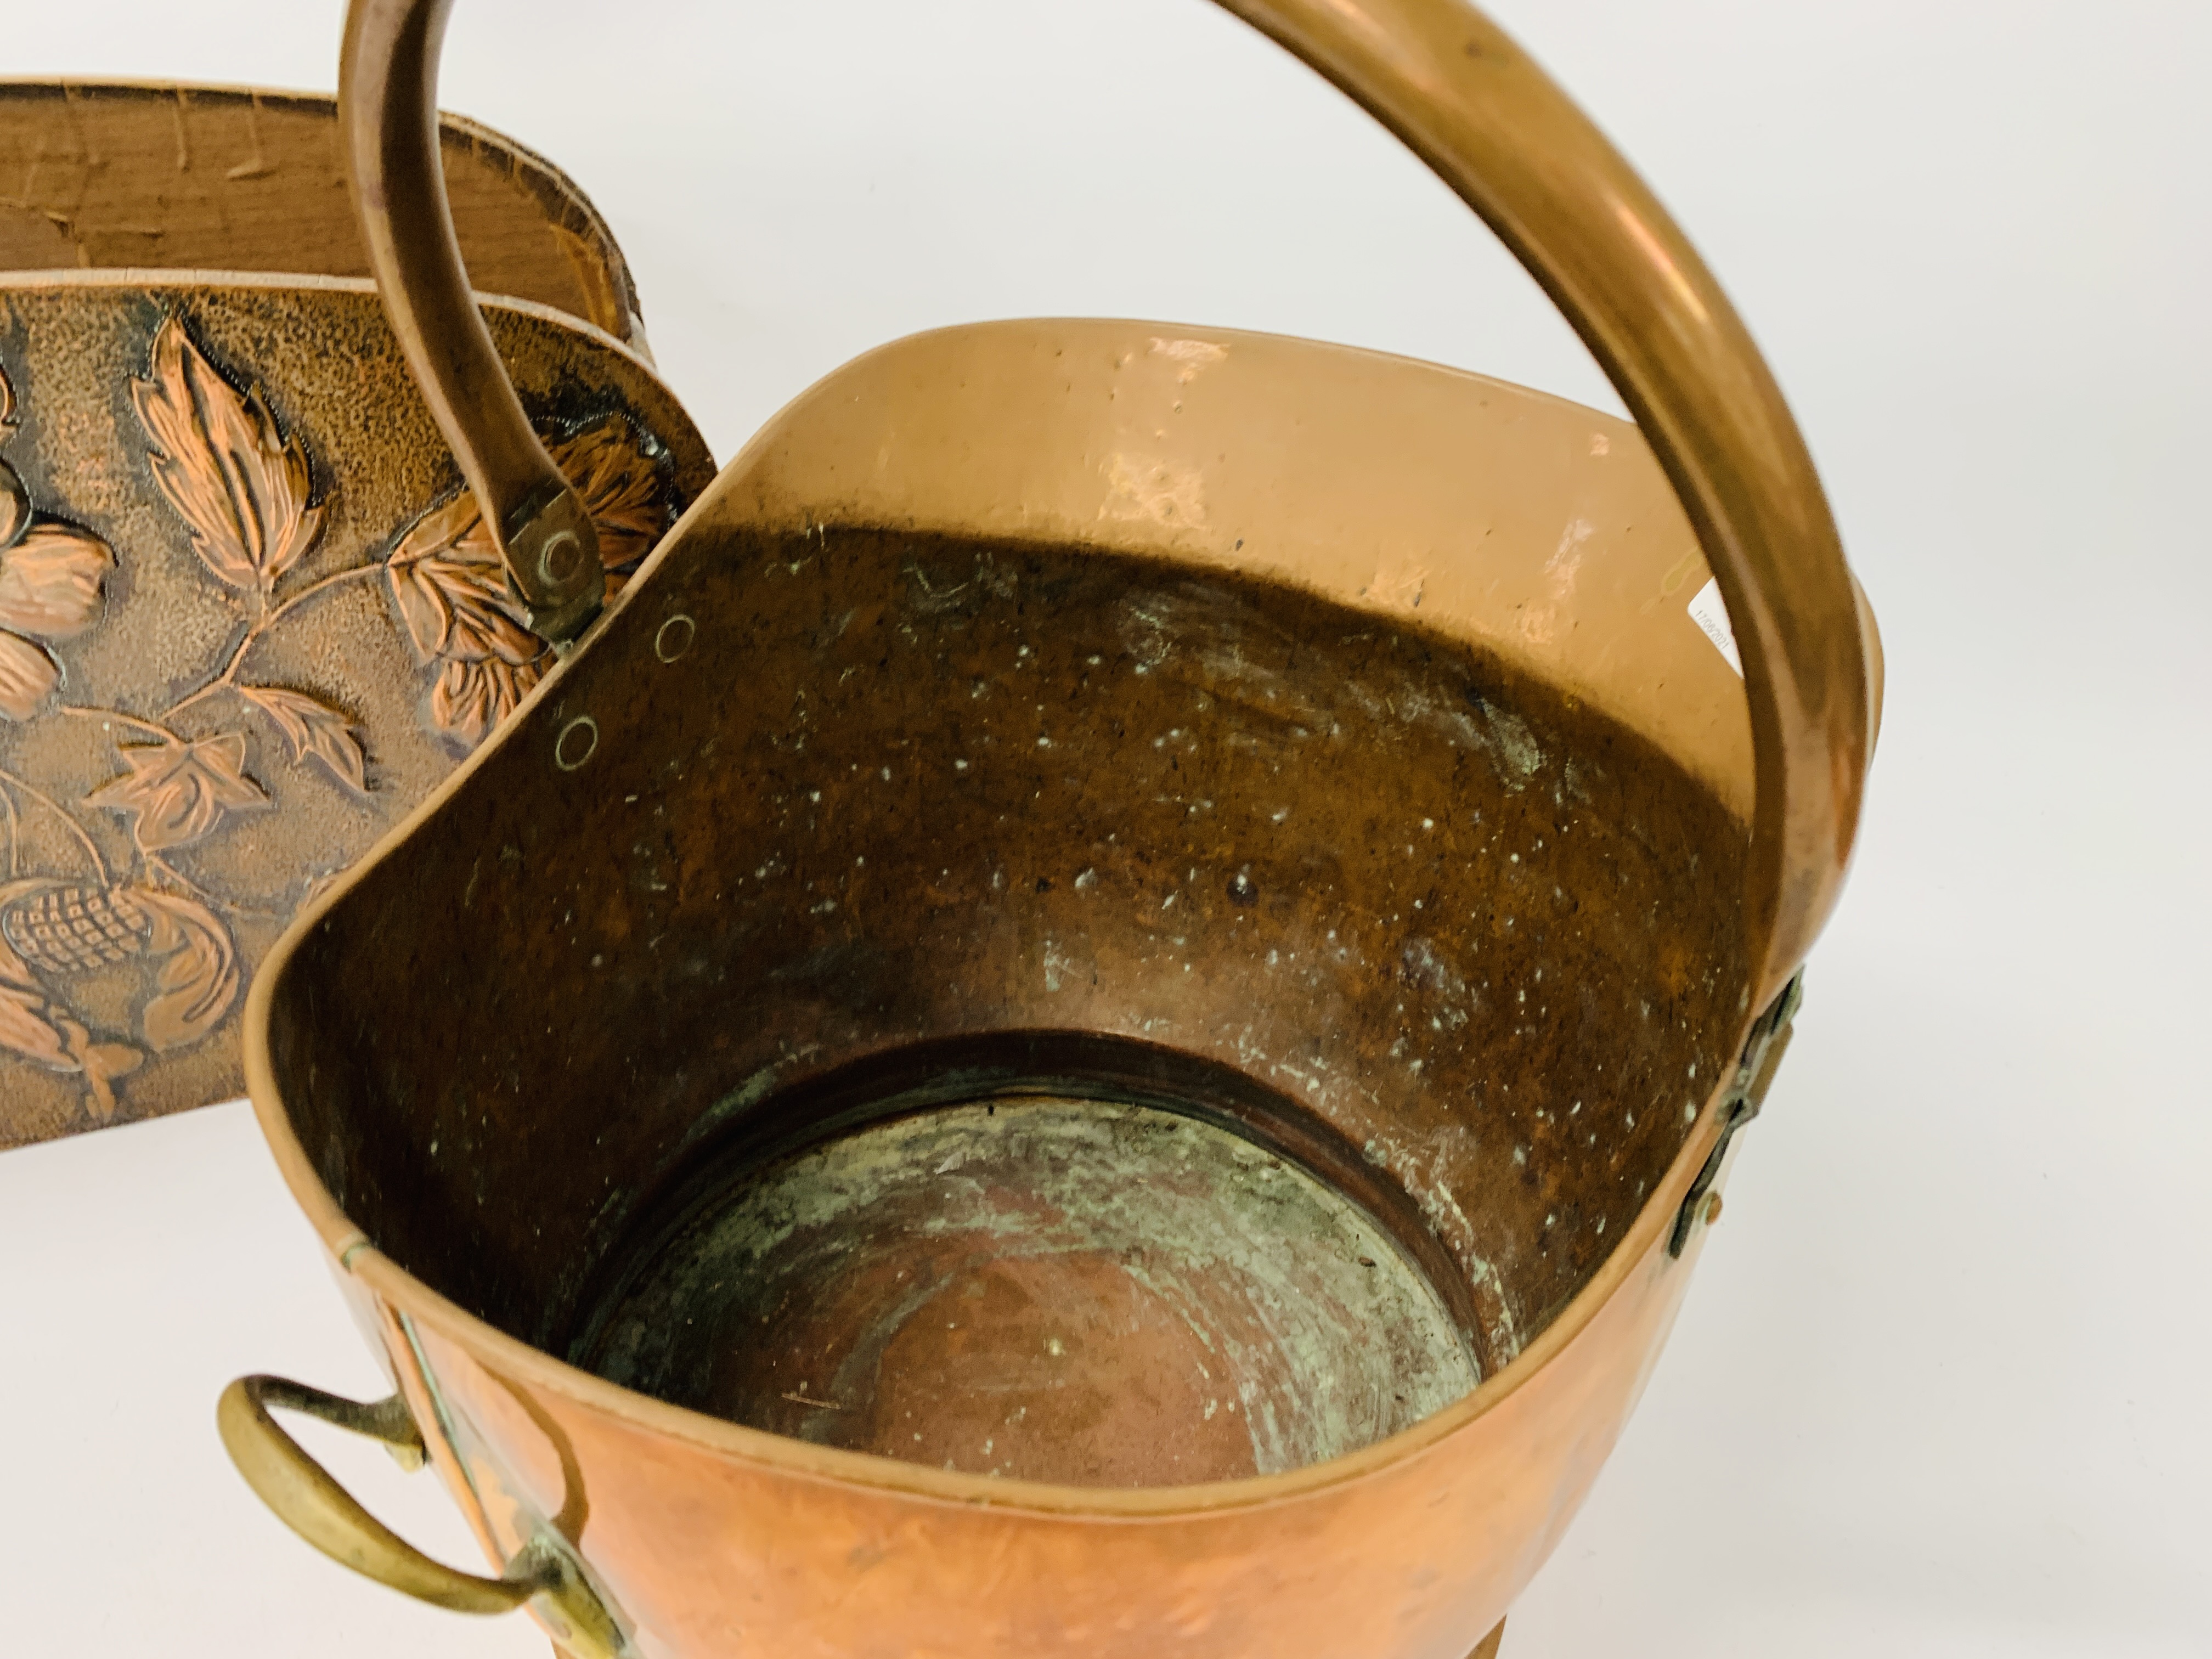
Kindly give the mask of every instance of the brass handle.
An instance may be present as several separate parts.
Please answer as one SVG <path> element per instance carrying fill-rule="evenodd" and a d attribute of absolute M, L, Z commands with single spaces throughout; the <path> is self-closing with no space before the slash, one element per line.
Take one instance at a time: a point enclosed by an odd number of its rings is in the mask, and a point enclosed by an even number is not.
<path fill-rule="evenodd" d="M 1623 398 L 1676 490 L 1726 600 L 1744 669 L 1758 771 L 1745 919 L 1754 980 L 1747 1012 L 1770 1004 L 1811 946 L 1839 890 L 1855 838 L 1870 736 L 1870 655 L 1856 592 L 1822 489 L 1797 428 L 1758 349 L 1711 274 L 1641 180 L 1571 100 L 1503 32 L 1461 0 L 1218 0 L 1330 80 L 1405 142 L 1495 230 L 1572 324 Z M 471 477 L 492 477 L 530 434 L 470 297 L 438 170 L 433 131 L 437 49 L 452 0 L 350 0 L 340 93 L 342 132 L 370 257 L 404 348 Z"/>
<path fill-rule="evenodd" d="M 394 1589 L 442 1607 L 472 1613 L 504 1613 L 542 1595 L 566 1631 L 562 1638 L 577 1655 L 619 1655 L 625 1645 L 604 1606 L 579 1577 L 566 1555 L 539 1539 L 525 1547 L 499 1579 L 476 1576 L 437 1561 L 402 1540 L 371 1515 L 276 1423 L 270 1408 L 290 1409 L 383 1442 L 407 1467 L 420 1468 L 426 1456 L 425 1443 L 404 1400 L 397 1395 L 373 1405 L 356 1402 L 276 1376 L 252 1376 L 231 1382 L 219 1399 L 216 1422 L 226 1449 L 249 1486 L 270 1509 L 302 1539 L 336 1561 Z"/>

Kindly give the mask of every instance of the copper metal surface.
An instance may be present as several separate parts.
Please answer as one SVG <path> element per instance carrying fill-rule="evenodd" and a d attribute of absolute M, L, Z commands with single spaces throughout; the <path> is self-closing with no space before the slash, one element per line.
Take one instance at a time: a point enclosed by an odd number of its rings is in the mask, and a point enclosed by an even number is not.
<path fill-rule="evenodd" d="M 1222 0 L 1376 114 L 1486 220 L 1544 287 L 1613 382 L 1678 495 L 1725 598 L 1742 661 L 1759 768 L 1747 896 L 1759 1005 L 1779 994 L 1825 920 L 1850 859 L 1873 714 L 1862 612 L 1817 475 L 1778 386 L 1724 294 L 1639 178 L 1540 68 L 1479 12 L 1454 0 Z M 398 332 L 465 469 L 521 511 L 551 485 L 492 356 L 478 335 L 424 124 L 435 101 L 437 52 L 453 0 L 353 0 L 342 82 L 348 157 L 370 250 Z"/>
<path fill-rule="evenodd" d="M 18 161 L 24 190 L 1 215 L 0 330 L 0 1146 L 203 1104 L 242 1088 L 234 1041 L 246 978 L 295 910 L 433 788 L 544 671 L 550 650 L 528 630 L 366 283 L 347 212 L 330 100 L 198 88 L 0 86 L 0 155 Z M 688 420 L 638 357 L 547 304 L 497 303 L 491 324 L 538 420 L 608 526 L 607 580 L 617 585 L 708 477 L 708 457 Z M 460 233 L 494 282 L 633 331 L 629 279 L 588 204 L 555 171 L 483 131 L 448 120 L 444 137 Z M 226 266 L 234 276 L 146 268 L 166 257 Z"/>
<path fill-rule="evenodd" d="M 592 520 L 516 396 L 477 305 L 453 224 L 440 147 L 434 65 L 442 42 L 446 11 L 428 7 L 350 8 L 341 72 L 348 172 L 364 238 L 396 328 L 404 339 L 435 339 L 437 349 L 411 355 L 417 381 L 477 501 L 532 631 L 556 643 L 572 638 L 596 615 L 600 604 Z"/>
<path fill-rule="evenodd" d="M 264 1129 L 493 1560 L 568 1550 L 625 1650 L 642 1655 L 1087 1655 L 1458 1659 L 1482 1640 L 1561 1533 L 1638 1393 L 1704 1241 L 1708 1198 L 1674 1255 L 1675 1214 L 1717 1141 L 1747 1030 L 1817 931 L 1847 858 L 1877 685 L 1871 636 L 1796 431 L 1725 301 L 1640 185 L 1542 76 L 1462 7 L 1237 7 L 1381 114 L 1505 234 L 1598 351 L 1645 430 L 1473 376 L 1312 343 L 1138 323 L 988 325 L 900 343 L 848 368 L 784 411 L 710 489 L 507 728 L 283 944 L 252 992 L 248 1073 Z M 1464 1340 L 1481 1381 L 1459 1397 L 1323 1435 L 1316 1391 L 1235 1379 L 1290 1434 L 1224 1436 L 1208 1385 L 1235 1333 L 1211 1298 L 1257 1280 L 1203 1234 L 1230 1207 L 1183 1152 L 1200 1133 L 1237 1140 L 1357 1206 L 1375 1246 L 1288 1204 L 1267 1218 L 1284 1262 L 1391 1249 Z M 406 190 L 379 121 L 428 102 L 436 0 L 356 0 L 348 87 L 387 194 Z M 1294 1301 L 1326 1368 L 1388 1319 L 1335 1320 L 1319 1267 Z M 1686 612 L 1709 564 L 1729 601 L 1745 682 Z M 418 366 L 452 347 L 415 291 L 394 307 Z M 1016 1138 L 1040 1101 L 1077 1114 L 1049 1157 Z M 395 288 L 459 269 L 420 251 L 378 266 Z M 1434 1349 L 1408 1340 L 1379 1369 L 1419 1387 Z M 1078 1134 L 1105 1135 L 1084 1194 L 1066 1173 Z M 495 420 L 463 394 L 447 406 L 461 441 Z M 1121 1296 L 1119 1340 L 1095 1340 L 1091 1310 Z M 1212 1220 L 1166 1219 L 1180 1180 Z M 400 238 L 439 228 L 415 194 Z"/>
<path fill-rule="evenodd" d="M 0 175 L 10 181 L 0 210 L 0 272 L 57 269 L 163 269 L 367 276 L 370 271 L 347 187 L 333 97 L 325 94 L 168 82 L 0 80 Z M 635 285 L 620 251 L 591 201 L 559 169 L 501 134 L 450 112 L 441 118 L 439 149 L 458 239 L 477 290 L 545 305 L 587 322 L 647 356 Z"/>
<path fill-rule="evenodd" d="M 198 282 L 100 271 L 9 278 L 0 363 L 15 418 L 0 436 L 0 501 L 15 521 L 0 549 L 0 1144 L 15 1144 L 198 1105 L 241 1091 L 235 1037 L 245 979 L 295 913 L 433 789 L 544 670 L 550 652 L 514 617 L 474 516 L 365 283 L 276 278 Z M 623 532 L 610 546 L 633 562 L 707 477 L 707 453 L 680 410 L 641 362 L 552 313 L 495 306 L 494 324 L 539 414 Z"/>
<path fill-rule="evenodd" d="M 1356 1449 L 1416 1422 L 1471 1390 L 1479 1376 L 1474 1342 L 1414 1256 L 1347 1195 L 1262 1146 L 1203 1118 L 1113 1099 L 1012 1095 L 883 1120 L 716 1184 L 635 1258 L 570 1350 L 586 1368 L 613 1381 L 719 1417 L 824 1444 L 994 1475 L 1092 1486 L 1165 1486 L 1278 1472 Z"/>
<path fill-rule="evenodd" d="M 484 576 L 481 534 L 441 535 L 456 514 L 447 464 L 360 282 L 368 267 L 345 194 L 331 99 L 189 85 L 0 83 L 0 161 L 20 183 L 0 214 L 0 284 L 9 305 L 0 349 L 0 1129 L 1 1146 L 202 1104 L 242 1086 L 232 1041 L 244 979 L 295 908 L 428 791 L 542 670 L 545 653 Z M 623 524 L 615 563 L 629 567 L 707 476 L 704 447 L 650 374 L 601 336 L 538 309 L 501 316 L 501 340 L 536 361 L 536 410 Z M 629 272 L 589 203 L 556 170 L 487 130 L 447 117 L 441 131 L 458 234 L 486 287 L 568 312 L 643 347 Z M 264 274 L 221 279 L 166 265 Z"/>
<path fill-rule="evenodd" d="M 801 1652 L 868 1651 L 871 1630 L 923 1628 L 977 1651 L 970 1557 L 1054 1590 L 1019 1628 L 1121 1632 L 1100 1652 L 1295 1650 L 1310 1626 L 1338 1653 L 1463 1654 L 1549 1546 L 1619 1426 L 1704 1234 L 1668 1262 L 1664 1232 L 1716 1126 L 1684 1121 L 1731 1040 L 1723 959 L 1736 922 L 1715 870 L 1740 869 L 1751 777 L 1738 681 L 1683 609 L 1704 568 L 1632 428 L 1498 384 L 1332 347 L 1136 324 L 1018 324 L 957 331 L 886 348 L 804 397 L 749 449 L 577 660 L 521 720 L 534 737 L 489 751 L 364 890 L 279 977 L 307 1153 L 260 1046 L 256 1097 L 289 1177 L 393 1338 L 398 1376 L 434 1377 L 468 1503 L 500 1561 L 545 1525 L 577 1540 L 648 1652 L 723 1651 L 722 1622 Z M 834 1061 L 979 1023 L 1121 1031 L 1249 1079 L 1232 1109 L 1407 1239 L 1447 1255 L 1426 1276 L 1475 1307 L 1486 1264 L 1504 1280 L 1488 1316 L 1527 1345 L 1469 1397 L 1364 1452 L 1257 1481 L 1112 1492 L 946 1473 L 722 1425 L 610 1386 L 462 1314 L 456 1300 L 558 1352 L 599 1287 L 586 1281 L 716 1139 L 743 1167 L 743 1130 L 787 1135 L 812 1090 L 817 1124 L 896 1091 Z M 507 988 L 456 1000 L 407 975 L 408 915 L 452 915 L 456 982 Z M 1577 1066 L 1620 1067 L 1640 1040 L 1676 1087 L 1671 1124 L 1613 1085 L 1577 1094 Z M 1681 882 L 1668 915 L 1712 930 L 1671 951 L 1628 895 Z M 839 496 L 817 489 L 889 427 L 915 470 L 866 468 Z M 1037 541 L 956 540 L 940 522 L 987 524 L 1022 501 Z M 1317 945 L 1353 958 L 1309 986 L 1266 962 Z M 1560 526 L 1578 521 L 1585 562 L 1557 627 Z M 1204 518 L 1166 532 L 1141 486 L 1163 478 Z M 832 1607 L 817 1592 L 854 1549 L 886 1557 Z M 549 909 L 532 896 L 602 866 L 601 898 Z M 1126 1098 L 1146 1082 L 1079 1057 L 1023 1069 L 1082 1073 Z M 1307 591 L 1225 573 L 1241 540 Z M 1272 1545 L 1231 1515 L 1312 1504 Z M 671 1540 L 653 1516 L 725 1514 L 745 1514 Z M 556 757 L 581 719 L 597 732 L 576 772 Z M 1175 1540 L 1079 1521 L 1151 1515 Z M 1170 1610 L 1202 1601 L 1217 1610 L 1194 1636 Z M 908 532 L 823 530 L 846 516 Z M 371 1098 L 417 1103 L 396 1127 Z M 560 966 L 526 983 L 498 963 Z M 788 689 L 726 700 L 722 684 Z"/>

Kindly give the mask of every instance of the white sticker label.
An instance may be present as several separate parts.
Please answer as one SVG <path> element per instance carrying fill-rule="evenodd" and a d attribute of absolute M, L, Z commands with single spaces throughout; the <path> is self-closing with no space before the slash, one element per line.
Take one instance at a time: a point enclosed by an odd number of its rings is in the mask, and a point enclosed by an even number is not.
<path fill-rule="evenodd" d="M 1741 678 L 1743 672 L 1740 654 L 1717 579 L 1709 579 L 1688 604 L 1688 614 Z"/>

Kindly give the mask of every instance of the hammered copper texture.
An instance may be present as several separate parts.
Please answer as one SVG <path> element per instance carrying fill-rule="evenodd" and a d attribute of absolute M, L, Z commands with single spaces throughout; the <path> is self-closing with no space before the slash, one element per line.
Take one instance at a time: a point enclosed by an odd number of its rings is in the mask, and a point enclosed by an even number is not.
<path fill-rule="evenodd" d="M 1073 1076 L 1126 1096 L 1131 1077 L 1181 1096 L 1190 1055 L 1246 1079 L 1218 1113 L 1439 1249 L 1486 1363 L 1505 1374 L 1632 1231 L 1689 1137 L 1741 991 L 1742 823 L 1643 738 L 1476 649 L 1281 587 L 1102 551 L 830 529 L 769 536 L 714 521 L 719 494 L 651 580 L 404 845 L 356 875 L 270 987 L 270 1056 L 315 1173 L 376 1248 L 349 1261 L 389 1264 L 537 1347 L 568 1354 L 597 1291 L 691 1172 L 831 1132 L 883 1091 L 841 1081 L 901 1048 L 953 1099 Z M 1011 1481 L 1004 1505 L 903 1496 L 854 1466 L 939 1470 L 778 1438 L 840 1478 L 795 1480 L 676 1435 L 655 1444 L 424 1328 L 419 1340 L 501 1553 L 562 1510 L 653 1654 L 736 1652 L 771 1632 L 794 1654 L 960 1652 L 1068 1643 L 1099 1653 L 1294 1651 L 1271 1596 L 1311 1609 L 1343 1655 L 1464 1653 L 1522 1572 L 1497 1506 L 1570 1507 L 1609 1437 L 1632 1377 L 1609 1355 L 1577 1437 L 1541 1403 L 1524 1471 L 1461 1464 L 1472 1443 L 1267 1519 L 1147 1468 L 1146 1500 L 1190 1491 L 1189 1510 L 1140 1528 L 1024 1510 L 1049 1487 Z M 1038 1593 L 924 1589 L 951 1552 L 995 1561 Z M 1324 1556 L 1366 1583 L 1379 1622 L 1361 1631 L 1310 1577 Z M 811 1589 L 831 1559 L 867 1563 L 830 1607 Z M 1645 1340 L 1672 1300 L 1620 1306 Z M 956 1404 L 915 1431 L 975 1429 Z"/>
<path fill-rule="evenodd" d="M 58 273 L 16 280 L 0 300 L 0 354 L 15 422 L 0 439 L 0 496 L 24 506 L 0 551 L 0 1146 L 158 1115 L 240 1091 L 234 1034 L 243 981 L 295 911 L 422 799 L 542 672 L 550 658 L 506 613 L 453 475 L 367 283 L 210 285 Z M 533 415 L 602 492 L 625 571 L 711 474 L 707 451 L 677 404 L 639 361 L 550 314 L 499 307 L 493 325 Z"/>
<path fill-rule="evenodd" d="M 491 1560 L 564 1563 L 539 1616 L 607 1655 L 860 1659 L 1081 1652 L 1098 1659 L 1461 1659 L 1558 1541 L 1649 1375 L 1705 1233 L 1675 1217 L 1741 1103 L 1734 1080 L 1747 1025 L 1810 947 L 1847 867 L 1877 693 L 1870 629 L 1801 437 L 1729 302 L 1639 179 L 1509 39 L 1453 0 L 1224 0 L 1376 114 L 1498 231 L 1585 338 L 1643 428 L 1625 460 L 1662 470 L 1729 607 L 1742 678 L 1686 719 L 1669 681 L 1729 673 L 1680 608 L 1698 559 L 1612 517 L 1608 437 L 1529 395 L 1372 356 L 1331 394 L 1328 349 L 1170 328 L 1042 325 L 1030 397 L 1000 397 L 987 330 L 888 348 L 791 407 L 740 458 L 498 746 L 282 944 L 253 994 L 246 1061 L 264 1128 Z M 691 1182 L 896 1109 L 1012 1089 L 1091 1098 L 1230 1076 L 1184 1108 L 1276 1146 L 1446 1263 L 1492 1370 L 1469 1395 L 1362 1450 L 1249 1480 L 1130 1488 L 1026 1481 L 862 1453 L 722 1422 L 563 1364 L 599 1296 Z M 355 0 L 347 39 L 356 174 L 426 102 L 446 0 Z M 422 318 L 465 315 L 416 154 L 399 191 L 364 191 L 380 272 Z M 1553 428 L 1553 464 L 1498 477 L 1522 531 L 1491 548 L 1443 512 L 1504 423 Z M 365 1521 L 306 1498 L 330 1483 L 298 1459 L 263 1493 L 331 1553 L 418 1595 L 464 1589 L 420 1556 L 364 1566 Z M 1441 447 L 1409 513 L 1351 453 L 1363 434 Z M 458 447 L 489 441 L 489 356 L 447 410 Z M 408 332 L 425 383 L 452 382 L 453 330 Z M 1372 523 L 1437 534 L 1391 535 L 1374 582 L 1352 580 Z M 1429 562 L 1462 572 L 1441 614 L 1417 616 Z M 1279 422 L 1354 435 L 1342 451 L 1274 440 Z M 1729 714 L 1748 703 L 1750 743 L 1730 752 Z"/>
<path fill-rule="evenodd" d="M 1713 1093 L 1744 997 L 1740 893 L 1751 773 L 1736 677 L 1680 608 L 1698 565 L 1649 454 L 1626 424 L 1476 377 L 1313 343 L 1139 323 L 975 325 L 888 347 L 797 400 L 732 465 L 539 702 L 384 862 L 361 869 L 259 988 L 248 1060 L 264 1127 L 431 1437 L 434 1454 L 495 1562 L 550 1533 L 574 1541 L 646 1654 L 1008 1653 L 1056 1644 L 1112 1655 L 1288 1653 L 1457 1659 L 1496 1621 L 1572 1512 L 1635 1394 L 1692 1260 L 1668 1257 L 1666 1229 L 1714 1133 Z M 1110 1099 L 1174 1103 L 1297 1163 L 1358 1204 L 1413 1257 L 1481 1353 L 1475 1393 L 1364 1451 L 1253 1480 L 1121 1490 L 981 1475 L 716 1422 L 587 1373 L 593 1318 L 691 1197 L 790 1149 L 890 1112 L 1071 1083 Z M 1137 511 L 1120 458 L 1134 452 L 1203 514 Z"/>
<path fill-rule="evenodd" d="M 703 1161 L 808 1139 L 850 1117 L 838 1070 L 905 1046 L 946 1044 L 919 1067 L 945 1091 L 1178 1070 L 1196 1055 L 1249 1081 L 1218 1113 L 1344 1187 L 1392 1190 L 1404 1226 L 1437 1239 L 1486 1370 L 1510 1361 L 1601 1261 L 1684 1143 L 1742 992 L 1741 824 L 1637 735 L 1463 646 L 1276 587 L 1080 549 L 985 544 L 855 531 L 770 538 L 715 522 L 719 495 L 640 607 L 625 608 L 438 819 L 358 879 L 286 976 L 275 1032 L 301 1136 L 330 1190 L 388 1255 L 514 1336 L 559 1351 L 629 1228 Z M 1112 1038 L 1071 1057 L 1031 1033 Z M 423 917 L 453 918 L 427 957 Z M 592 750 L 552 757 L 591 721 Z"/>
<path fill-rule="evenodd" d="M 368 276 L 369 270 L 349 196 L 331 95 L 190 85 L 0 81 L 0 271 L 87 267 Z M 617 246 L 590 201 L 556 168 L 507 138 L 450 114 L 441 123 L 445 177 L 458 235 L 477 290 L 555 306 L 641 349 L 643 337 L 634 284 Z"/>

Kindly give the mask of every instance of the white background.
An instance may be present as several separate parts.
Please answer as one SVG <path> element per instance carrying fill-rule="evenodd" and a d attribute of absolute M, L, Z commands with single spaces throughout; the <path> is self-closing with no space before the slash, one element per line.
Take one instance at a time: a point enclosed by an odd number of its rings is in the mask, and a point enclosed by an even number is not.
<path fill-rule="evenodd" d="M 2205 440 L 2212 285 L 2212 7 L 2142 0 L 1499 0 L 1496 11 L 1620 142 L 1708 256 L 1765 346 L 1808 434 L 1887 638 L 1889 706 L 1852 887 L 1814 960 L 1797 1045 L 1745 1153 L 1673 1347 L 1592 1501 L 1512 1618 L 1508 1659 L 2212 1655 L 2212 1095 L 2205 1078 L 2212 555 Z M 460 1 L 443 100 L 550 154 L 594 196 L 633 261 L 660 365 L 721 456 L 811 379 L 872 343 L 933 325 L 1012 314 L 1115 314 L 1292 331 L 1409 352 L 1616 406 L 1573 338 L 1472 219 L 1335 94 L 1201 0 L 809 0 L 806 4 Z M 251 1369 L 367 1391 L 376 1379 L 241 1107 L 0 1156 L 0 1593 L 9 1651 L 83 1658 L 543 1655 L 526 1626 L 427 1611 L 325 1565 L 261 1513 L 222 1460 L 210 1420 L 218 1387 Z M 167 76 L 329 87 L 339 25 L 335 0 L 7 0 L 0 73 Z M 442 1497 L 355 1448 L 331 1460 L 415 1536 L 471 1559 Z"/>

